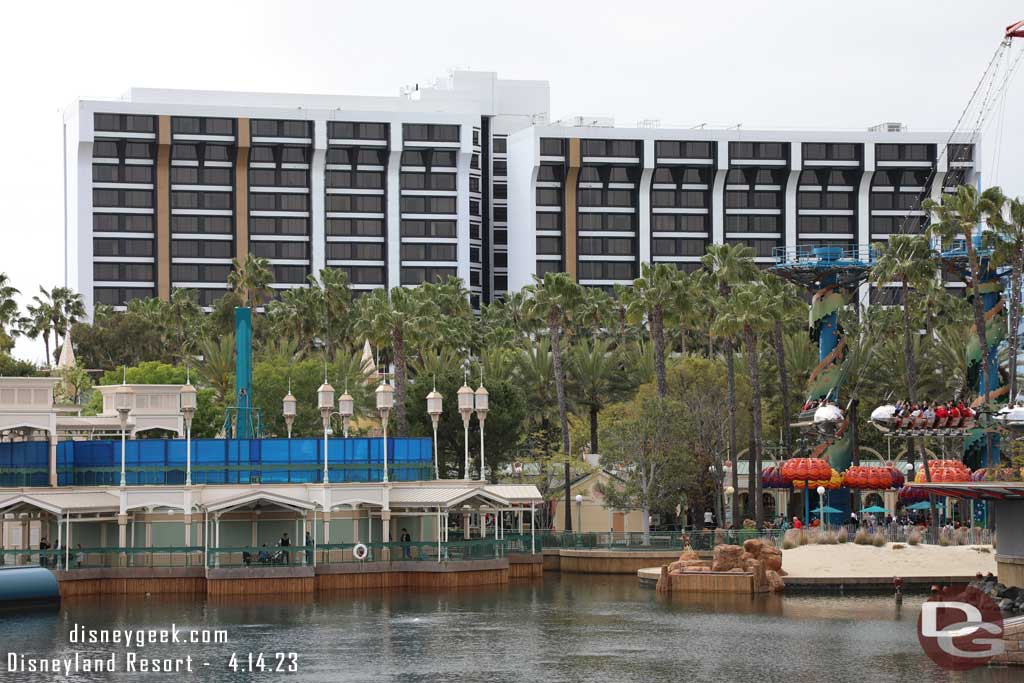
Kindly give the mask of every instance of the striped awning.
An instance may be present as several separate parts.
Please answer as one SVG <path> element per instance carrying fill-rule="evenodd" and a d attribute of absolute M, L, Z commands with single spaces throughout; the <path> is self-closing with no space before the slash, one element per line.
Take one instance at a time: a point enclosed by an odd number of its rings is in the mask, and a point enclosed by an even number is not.
<path fill-rule="evenodd" d="M 935 495 L 977 500 L 1024 500 L 1024 482 L 1003 482 L 993 481 L 991 482 L 936 483 L 912 483 L 908 486 Z"/>

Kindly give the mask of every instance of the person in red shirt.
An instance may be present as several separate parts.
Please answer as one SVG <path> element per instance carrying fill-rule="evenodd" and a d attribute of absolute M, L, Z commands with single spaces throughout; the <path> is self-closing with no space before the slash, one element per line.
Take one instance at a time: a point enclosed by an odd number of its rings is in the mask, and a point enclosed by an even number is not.
<path fill-rule="evenodd" d="M 793 528 L 795 529 L 799 529 L 803 528 L 803 525 L 801 521 L 798 517 L 793 517 Z"/>
<path fill-rule="evenodd" d="M 947 410 L 949 417 L 949 424 L 954 427 L 959 425 L 961 417 L 961 413 L 958 407 L 951 401 L 949 401 Z"/>
<path fill-rule="evenodd" d="M 939 403 L 935 409 L 935 426 L 940 428 L 945 427 L 948 417 L 948 411 L 946 406 L 940 403 Z"/>

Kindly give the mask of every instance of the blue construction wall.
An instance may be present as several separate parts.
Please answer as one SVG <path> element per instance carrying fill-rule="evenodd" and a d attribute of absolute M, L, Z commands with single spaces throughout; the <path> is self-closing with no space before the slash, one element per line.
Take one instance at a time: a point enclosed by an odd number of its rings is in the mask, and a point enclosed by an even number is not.
<path fill-rule="evenodd" d="M 49 485 L 49 445 L 47 441 L 0 443 L 0 487 L 44 487 Z"/>
<path fill-rule="evenodd" d="M 249 440 L 195 439 L 192 443 L 192 484 L 320 483 L 323 475 L 323 439 L 253 439 Z M 117 486 L 120 480 L 121 444 L 119 440 L 59 442 L 57 449 L 58 486 Z M 127 440 L 125 452 L 127 485 L 184 485 L 186 466 L 186 442 L 182 439 L 158 440 Z M 378 438 L 330 439 L 329 447 L 330 479 L 332 483 L 382 481 L 382 439 Z M 0 444 L 0 487 L 48 486 L 48 445 L 44 442 Z M 393 438 L 388 440 L 389 478 L 394 481 L 413 481 L 433 478 L 432 443 L 430 438 Z"/>

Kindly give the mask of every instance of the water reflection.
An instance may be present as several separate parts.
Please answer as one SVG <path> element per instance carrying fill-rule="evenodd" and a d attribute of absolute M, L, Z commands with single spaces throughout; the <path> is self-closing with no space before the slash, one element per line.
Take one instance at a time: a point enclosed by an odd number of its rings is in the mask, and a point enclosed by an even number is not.
<path fill-rule="evenodd" d="M 499 590 L 481 589 L 455 592 L 337 593 L 309 598 L 289 596 L 253 604 L 233 598 L 199 601 L 177 597 L 85 598 L 66 601 L 57 612 L 0 612 L 0 672 L 5 671 L 7 651 L 36 655 L 103 654 L 108 646 L 74 646 L 67 641 L 67 633 L 76 622 L 90 628 L 212 627 L 228 629 L 229 645 L 156 645 L 146 648 L 146 656 L 195 656 L 198 671 L 174 677 L 182 681 L 225 681 L 250 678 L 226 668 L 231 653 L 298 651 L 299 673 L 292 681 L 541 681 L 661 682 L 746 680 L 810 682 L 963 681 L 1021 681 L 1021 670 L 995 669 L 954 676 L 935 667 L 922 653 L 916 641 L 915 624 L 921 597 L 908 597 L 898 612 L 890 596 L 793 596 L 665 595 L 640 587 L 631 577 L 550 576 L 541 581 L 517 584 Z M 0 680 L 52 681 L 52 674 L 0 675 Z M 108 680 L 105 676 L 79 675 L 68 680 Z"/>

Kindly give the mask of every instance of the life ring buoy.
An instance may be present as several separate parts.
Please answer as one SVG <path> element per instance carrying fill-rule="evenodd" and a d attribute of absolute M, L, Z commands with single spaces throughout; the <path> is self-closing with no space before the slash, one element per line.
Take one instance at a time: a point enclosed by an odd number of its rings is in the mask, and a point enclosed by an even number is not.
<path fill-rule="evenodd" d="M 365 560 L 368 554 L 368 550 L 367 546 L 361 543 L 357 543 L 353 548 L 353 556 L 358 560 Z"/>

